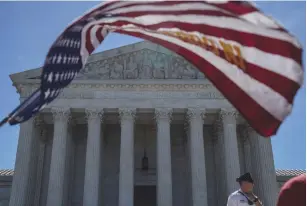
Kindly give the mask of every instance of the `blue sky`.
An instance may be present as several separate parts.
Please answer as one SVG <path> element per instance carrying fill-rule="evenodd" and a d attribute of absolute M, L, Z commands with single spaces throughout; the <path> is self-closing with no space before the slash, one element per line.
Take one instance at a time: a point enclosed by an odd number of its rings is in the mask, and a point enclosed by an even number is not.
<path fill-rule="evenodd" d="M 50 46 L 60 33 L 72 20 L 81 15 L 87 10 L 99 2 L 0 2 L 0 24 L 2 28 L 0 33 L 1 57 L 0 84 L 1 91 L 0 93 L 3 98 L 0 102 L 0 118 L 4 117 L 8 113 L 18 105 L 18 95 L 9 78 L 9 74 L 40 67 Z M 306 168 L 306 95 L 305 83 L 303 87 L 296 96 L 293 112 L 286 120 L 281 127 L 277 135 L 272 138 L 274 156 L 276 168 L 291 169 L 302 169 Z M 305 2 L 256 2 L 259 8 L 279 21 L 299 39 L 305 50 L 306 46 L 306 9 Z M 14 164 L 19 130 L 19 126 L 6 126 L 0 128 L 0 169 L 5 168 L 13 168 Z M 96 51 L 102 51 L 122 46 L 140 41 L 140 39 L 128 36 L 124 36 L 116 34 L 111 34 Z M 305 52 L 304 54 L 304 66 L 305 64 Z"/>

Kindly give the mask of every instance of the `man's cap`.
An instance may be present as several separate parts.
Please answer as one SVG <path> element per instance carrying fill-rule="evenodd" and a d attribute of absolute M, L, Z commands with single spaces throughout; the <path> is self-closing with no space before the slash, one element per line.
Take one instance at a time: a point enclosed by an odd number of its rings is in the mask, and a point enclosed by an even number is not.
<path fill-rule="evenodd" d="M 242 175 L 236 179 L 237 182 L 241 182 L 246 181 L 247 182 L 254 183 L 253 179 L 250 173 L 246 173 Z"/>

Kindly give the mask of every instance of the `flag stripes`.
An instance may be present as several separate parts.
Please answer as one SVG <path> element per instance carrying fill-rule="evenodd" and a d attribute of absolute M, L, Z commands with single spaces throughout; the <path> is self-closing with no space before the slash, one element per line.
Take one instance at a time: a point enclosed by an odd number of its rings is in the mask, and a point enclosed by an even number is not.
<path fill-rule="evenodd" d="M 250 3 L 234 1 L 148 1 L 144 2 L 122 1 L 110 1 L 101 4 L 81 17 L 77 18 L 60 36 L 51 48 L 47 56 L 43 70 L 40 97 L 40 104 L 49 103 L 55 99 L 63 88 L 69 84 L 85 64 L 88 57 L 99 45 L 110 32 L 116 32 L 146 39 L 163 46 L 181 55 L 197 67 L 234 106 L 257 132 L 264 136 L 274 135 L 280 124 L 291 111 L 294 97 L 303 82 L 302 57 L 302 50 L 299 42 L 273 19 L 265 15 Z M 23 122 L 29 117 L 23 117 Z"/>

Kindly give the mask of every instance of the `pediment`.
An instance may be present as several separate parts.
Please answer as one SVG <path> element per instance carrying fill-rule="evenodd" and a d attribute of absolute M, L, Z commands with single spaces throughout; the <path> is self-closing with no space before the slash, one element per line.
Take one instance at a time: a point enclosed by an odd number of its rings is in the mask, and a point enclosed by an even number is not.
<path fill-rule="evenodd" d="M 114 79 L 204 79 L 204 75 L 197 70 L 193 65 L 180 56 L 169 50 L 159 45 L 146 41 L 137 43 L 98 53 L 91 55 L 88 59 L 87 63 L 76 78 L 78 80 L 85 80 Z M 13 82 L 25 80 L 40 79 L 41 68 L 38 68 L 10 75 Z"/>

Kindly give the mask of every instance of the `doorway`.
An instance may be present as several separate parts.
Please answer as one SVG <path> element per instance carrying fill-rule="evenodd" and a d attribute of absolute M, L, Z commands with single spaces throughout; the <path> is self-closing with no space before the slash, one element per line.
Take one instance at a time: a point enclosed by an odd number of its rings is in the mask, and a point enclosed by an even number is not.
<path fill-rule="evenodd" d="M 135 186 L 134 189 L 134 206 L 156 206 L 156 186 L 152 185 L 141 185 L 139 186 Z"/>

